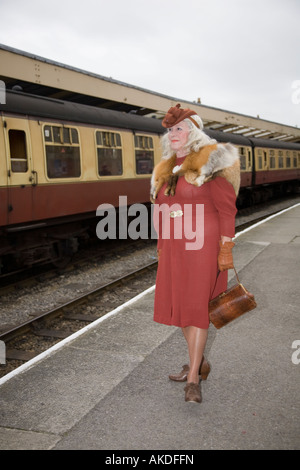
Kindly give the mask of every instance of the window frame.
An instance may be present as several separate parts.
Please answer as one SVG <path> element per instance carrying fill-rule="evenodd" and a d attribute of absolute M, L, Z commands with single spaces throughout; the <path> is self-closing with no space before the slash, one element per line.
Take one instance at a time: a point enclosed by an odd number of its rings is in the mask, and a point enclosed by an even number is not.
<path fill-rule="evenodd" d="M 27 138 L 27 134 L 25 130 L 23 129 L 10 128 L 9 130 L 8 128 L 8 134 L 9 156 L 9 167 L 12 173 L 16 174 L 20 174 L 28 173 L 29 169 L 29 156 Z M 16 157 L 12 155 L 12 147 L 13 147 L 11 138 L 12 134 L 10 133 L 17 133 L 15 132 L 22 133 L 23 135 L 22 144 L 24 145 L 25 155 L 26 158 Z M 18 162 L 19 163 L 25 163 L 26 165 L 26 169 L 22 171 L 15 171 L 13 168 L 13 164 Z"/>
<path fill-rule="evenodd" d="M 94 132 L 95 155 L 96 165 L 96 175 L 98 179 L 106 178 L 110 179 L 123 178 L 125 173 L 124 162 L 124 156 L 123 137 L 121 132 L 117 130 L 106 129 L 100 128 L 96 128 Z M 99 160 L 98 149 L 102 148 L 107 149 L 114 149 L 121 150 L 121 165 L 122 173 L 120 174 L 101 175 L 99 167 Z M 105 140 L 109 140 L 112 145 L 104 145 L 104 141 L 99 145 L 97 135 L 98 133 L 101 133 L 101 138 L 105 137 Z M 119 144 L 117 143 L 119 138 Z"/>
<path fill-rule="evenodd" d="M 133 138 L 134 158 L 134 173 L 136 177 L 144 177 L 149 178 L 153 172 L 153 171 L 155 164 L 155 157 L 154 140 L 154 136 L 146 133 L 142 133 L 138 132 L 133 134 Z M 136 152 L 138 151 L 148 151 L 152 153 L 152 168 L 151 172 L 147 173 L 138 173 L 137 170 L 137 157 Z M 137 146 L 136 143 L 136 139 L 141 139 L 142 144 L 143 142 L 147 143 L 147 145 Z M 138 144 L 140 143 L 138 140 Z M 150 143 L 151 140 L 151 145 Z"/>
<path fill-rule="evenodd" d="M 77 181 L 81 180 L 83 176 L 82 155 L 82 150 L 81 145 L 79 128 L 75 126 L 62 124 L 61 123 L 45 122 L 42 127 L 42 133 L 44 152 L 45 178 L 49 181 L 60 181 L 67 182 L 72 181 Z M 65 176 L 60 177 L 56 176 L 52 177 L 48 175 L 48 167 L 47 152 L 46 150 L 47 146 L 61 147 L 65 147 L 78 148 L 79 154 L 79 176 Z M 59 128 L 60 142 L 59 142 L 54 139 L 53 128 Z M 66 129 L 70 130 L 69 131 L 69 136 L 70 142 L 64 142 L 64 134 Z M 48 130 L 47 127 L 50 127 L 52 140 L 46 139 L 45 131 Z M 77 140 L 73 139 L 74 129 L 76 132 Z"/>
<path fill-rule="evenodd" d="M 252 172 L 253 168 L 252 159 L 252 151 L 251 147 L 243 145 L 244 146 L 239 145 L 241 146 L 238 146 L 238 152 L 240 160 L 240 166 L 241 164 L 241 157 L 244 157 L 245 161 L 245 167 L 243 170 L 241 166 L 239 171 L 244 172 Z"/>

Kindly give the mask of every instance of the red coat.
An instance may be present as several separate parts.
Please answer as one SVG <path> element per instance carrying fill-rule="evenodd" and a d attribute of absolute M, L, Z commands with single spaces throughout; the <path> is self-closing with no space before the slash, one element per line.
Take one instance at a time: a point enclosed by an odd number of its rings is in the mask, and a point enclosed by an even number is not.
<path fill-rule="evenodd" d="M 170 236 L 162 223 L 157 229 L 159 238 L 157 248 L 161 250 L 157 273 L 154 309 L 154 321 L 168 325 L 174 325 L 179 327 L 194 326 L 205 329 L 209 327 L 208 306 L 209 301 L 227 288 L 227 271 L 221 272 L 217 280 L 217 259 L 221 235 L 235 237 L 236 194 L 234 188 L 224 177 L 218 177 L 197 187 L 187 182 L 184 176 L 180 176 L 177 183 L 175 196 L 164 196 L 166 184 L 159 190 L 154 210 L 154 224 L 157 228 L 158 220 L 157 216 L 160 208 L 164 207 L 163 216 L 164 224 L 170 224 Z M 182 208 L 183 215 L 173 218 L 169 216 L 169 212 L 180 207 Z M 180 165 L 184 159 L 177 159 L 176 164 Z M 196 233 L 197 228 L 197 234 L 191 239 L 191 232 Z M 187 249 L 189 245 L 198 249 Z M 198 213 L 198 220 L 196 216 L 196 204 Z M 201 214 L 204 207 L 204 218 Z"/>

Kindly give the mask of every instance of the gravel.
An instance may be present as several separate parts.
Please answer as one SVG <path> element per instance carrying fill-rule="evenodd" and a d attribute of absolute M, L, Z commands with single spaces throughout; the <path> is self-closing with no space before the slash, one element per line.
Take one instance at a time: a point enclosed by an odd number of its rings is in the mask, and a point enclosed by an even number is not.
<path fill-rule="evenodd" d="M 1 329 L 3 331 L 15 324 L 20 324 L 38 315 L 79 296 L 97 287 L 107 283 L 151 262 L 156 260 L 156 243 L 150 243 L 141 248 L 132 248 L 123 253 L 104 256 L 98 261 L 92 260 L 81 266 L 65 272 L 52 279 L 43 280 L 30 286 L 24 286 L 1 296 L 0 307 Z"/>

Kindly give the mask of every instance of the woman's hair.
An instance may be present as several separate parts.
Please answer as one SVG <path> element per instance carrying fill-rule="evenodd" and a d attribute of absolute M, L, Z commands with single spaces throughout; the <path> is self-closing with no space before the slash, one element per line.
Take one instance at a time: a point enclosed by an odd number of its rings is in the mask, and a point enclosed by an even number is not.
<path fill-rule="evenodd" d="M 216 140 L 212 139 L 206 134 L 203 131 L 203 124 L 201 118 L 197 115 L 193 115 L 192 118 L 196 121 L 200 128 L 196 127 L 189 118 L 183 120 L 188 124 L 190 130 L 188 140 L 185 146 L 186 150 L 189 152 L 193 151 L 196 152 L 202 147 L 206 145 L 211 145 L 216 143 Z M 167 131 L 161 138 L 162 154 L 162 159 L 167 159 L 174 155 L 173 149 L 172 151 Z"/>

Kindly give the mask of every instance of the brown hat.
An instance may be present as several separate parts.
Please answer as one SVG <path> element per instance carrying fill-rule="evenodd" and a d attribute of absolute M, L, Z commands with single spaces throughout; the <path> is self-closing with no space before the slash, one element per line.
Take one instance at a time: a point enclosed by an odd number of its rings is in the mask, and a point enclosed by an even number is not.
<path fill-rule="evenodd" d="M 200 128 L 199 124 L 190 116 L 198 114 L 194 111 L 190 109 L 182 109 L 180 108 L 181 104 L 177 104 L 176 106 L 169 109 L 162 122 L 163 127 L 168 128 L 172 127 L 187 118 L 191 120 L 196 126 L 196 127 Z"/>

